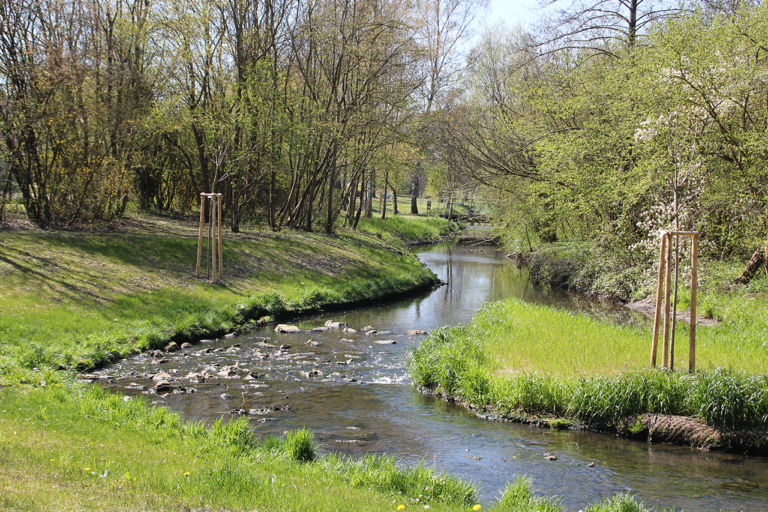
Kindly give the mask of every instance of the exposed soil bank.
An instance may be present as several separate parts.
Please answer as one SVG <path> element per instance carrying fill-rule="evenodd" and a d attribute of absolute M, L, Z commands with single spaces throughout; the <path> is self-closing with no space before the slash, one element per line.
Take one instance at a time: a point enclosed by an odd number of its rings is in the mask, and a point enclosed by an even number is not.
<path fill-rule="evenodd" d="M 429 388 L 419 387 L 420 392 L 460 406 L 482 419 L 534 425 L 543 428 L 564 428 L 616 435 L 621 437 L 653 443 L 666 443 L 681 446 L 689 446 L 698 449 L 757 456 L 768 456 L 768 429 L 730 429 L 716 428 L 690 417 L 649 413 L 629 416 L 616 425 L 589 425 L 566 418 L 543 417 L 521 413 L 503 413 L 484 406 L 478 406 L 468 402 L 459 396 L 448 396 Z"/>

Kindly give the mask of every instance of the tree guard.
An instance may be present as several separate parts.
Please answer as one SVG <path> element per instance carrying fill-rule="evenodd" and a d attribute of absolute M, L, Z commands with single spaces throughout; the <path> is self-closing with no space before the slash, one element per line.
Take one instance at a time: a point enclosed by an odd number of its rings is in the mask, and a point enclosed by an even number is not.
<path fill-rule="evenodd" d="M 207 265 L 207 274 L 206 278 L 212 283 L 216 283 L 217 278 L 223 279 L 222 240 L 221 205 L 222 194 L 210 193 L 201 193 L 200 219 L 199 224 L 197 257 L 196 272 L 196 278 L 200 278 L 201 263 L 205 220 L 206 202 L 209 209 Z"/>
<path fill-rule="evenodd" d="M 662 294 L 664 294 L 664 333 L 662 363 L 662 367 L 674 369 L 674 347 L 670 347 L 670 299 L 672 256 L 672 237 L 686 236 L 691 238 L 692 246 L 691 284 L 689 346 L 689 372 L 693 372 L 695 368 L 696 303 L 697 283 L 697 262 L 698 232 L 678 231 L 670 231 L 662 233 L 659 265 L 659 270 L 651 355 L 651 366 L 656 367 L 662 300 Z M 676 268 L 678 263 L 676 256 L 674 264 Z M 675 283 L 675 296 L 678 287 Z"/>

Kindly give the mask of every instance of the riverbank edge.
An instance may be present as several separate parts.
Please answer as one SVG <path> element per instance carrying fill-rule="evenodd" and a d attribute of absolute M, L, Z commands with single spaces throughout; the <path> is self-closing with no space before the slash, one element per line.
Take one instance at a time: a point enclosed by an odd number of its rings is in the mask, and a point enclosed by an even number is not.
<path fill-rule="evenodd" d="M 647 298 L 651 292 L 643 289 L 643 268 L 640 264 L 629 267 L 621 266 L 612 266 L 591 255 L 592 247 L 580 247 L 574 250 L 580 253 L 578 257 L 562 254 L 557 247 L 544 246 L 535 248 L 527 252 L 509 252 L 506 257 L 511 260 L 520 268 L 524 266 L 528 269 L 530 278 L 536 284 L 562 289 L 604 302 L 614 303 L 623 305 Z"/>
<path fill-rule="evenodd" d="M 220 329 L 204 329 L 191 336 L 186 333 L 178 331 L 172 332 L 152 344 L 124 355 L 109 354 L 103 359 L 98 360 L 91 364 L 80 363 L 71 369 L 78 373 L 89 372 L 103 368 L 120 360 L 151 350 L 163 349 L 167 351 L 171 342 L 179 345 L 183 343 L 198 344 L 201 340 L 231 335 L 238 335 L 257 328 L 280 323 L 294 321 L 307 317 L 330 312 L 350 310 L 398 300 L 439 287 L 444 283 L 433 274 L 420 280 L 413 286 L 400 290 L 386 290 L 376 296 L 337 302 L 318 303 L 307 307 L 293 307 L 289 306 L 277 314 L 271 316 L 269 311 L 263 307 L 257 306 L 251 309 L 239 312 L 228 320 L 234 321 L 240 318 L 245 318 L 246 322 L 228 330 Z M 69 369 L 60 367 L 59 371 Z"/>
<path fill-rule="evenodd" d="M 379 245 L 395 259 L 413 260 L 414 265 L 401 265 L 405 271 L 393 274 L 373 264 L 373 275 L 362 279 L 355 278 L 351 281 L 343 279 L 322 286 L 319 294 L 310 293 L 300 297 L 284 297 L 278 292 L 256 292 L 236 306 L 221 308 L 221 304 L 198 302 L 202 307 L 197 313 L 198 322 L 193 326 L 180 326 L 171 322 L 156 329 L 152 336 L 143 336 L 137 332 L 113 332 L 109 329 L 103 332 L 105 338 L 118 336 L 119 340 L 109 339 L 110 348 L 89 352 L 73 357 L 68 361 L 51 362 L 49 369 L 79 373 L 94 371 L 126 358 L 151 350 L 164 349 L 185 343 L 195 344 L 201 340 L 242 333 L 255 328 L 329 312 L 355 309 L 409 297 L 436 288 L 442 284 L 435 274 L 416 262 L 417 258 L 407 250 L 410 242 L 419 245 L 441 243 L 454 237 L 460 230 L 456 224 L 446 222 L 438 227 L 438 234 L 424 232 L 416 235 L 412 228 L 407 234 L 403 228 L 412 227 L 413 223 L 403 227 L 403 218 L 399 222 L 385 228 L 393 240 L 388 241 L 374 235 Z M 45 363 L 26 366 L 11 362 L 11 366 L 18 368 L 19 378 L 25 380 L 23 373 L 33 367 L 45 368 Z M 4 384 L 13 385 L 17 378 L 7 375 Z M 349 250 L 356 251 L 354 243 L 349 246 Z"/>
<path fill-rule="evenodd" d="M 726 453 L 754 456 L 768 456 L 768 429 L 726 429 L 712 427 L 692 417 L 649 413 L 627 416 L 616 425 L 600 424 L 589 425 L 567 417 L 545 417 L 518 412 L 514 413 L 504 413 L 471 403 L 456 395 L 448 395 L 429 387 L 420 386 L 416 389 L 421 393 L 461 407 L 483 420 L 515 423 L 529 425 L 541 428 L 560 430 L 568 429 L 616 436 L 631 440 L 641 441 L 649 444 L 660 443 L 684 446 L 706 451 L 720 451 Z"/>

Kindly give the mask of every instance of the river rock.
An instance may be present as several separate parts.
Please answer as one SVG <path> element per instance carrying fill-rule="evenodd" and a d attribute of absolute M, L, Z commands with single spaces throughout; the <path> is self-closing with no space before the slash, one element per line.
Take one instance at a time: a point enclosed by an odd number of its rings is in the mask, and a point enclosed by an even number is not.
<path fill-rule="evenodd" d="M 300 370 L 299 375 L 303 377 L 308 378 L 316 376 L 323 376 L 322 372 L 316 369 L 313 369 L 309 371 L 301 371 Z"/>
<path fill-rule="evenodd" d="M 216 375 L 223 377 L 232 377 L 238 375 L 240 369 L 235 366 L 226 366 L 216 373 Z"/>
<path fill-rule="evenodd" d="M 167 352 L 175 352 L 179 350 L 180 348 L 177 343 L 173 342 L 172 342 L 165 346 L 164 350 Z"/>
<path fill-rule="evenodd" d="M 232 398 L 232 395 L 231 395 L 227 393 L 223 393 L 218 396 L 223 399 L 227 399 Z"/>
<path fill-rule="evenodd" d="M 286 351 L 290 349 L 291 347 L 292 346 L 287 344 L 283 344 L 278 348 L 282 351 Z"/>
<path fill-rule="evenodd" d="M 172 380 L 172 379 L 171 375 L 167 373 L 161 372 L 162 373 L 155 374 L 152 378 L 153 381 L 157 382 L 164 381 L 168 381 Z"/>
<path fill-rule="evenodd" d="M 338 322 L 330 320 L 327 320 L 324 325 L 329 328 L 333 328 L 335 329 L 348 326 L 349 325 L 345 322 Z"/>
<path fill-rule="evenodd" d="M 321 343 L 317 341 L 310 339 L 306 341 L 305 344 L 309 346 L 316 346 L 314 347 L 321 345 Z"/>
<path fill-rule="evenodd" d="M 366 326 L 361 329 L 364 331 L 371 330 L 374 328 L 371 326 Z"/>
<path fill-rule="evenodd" d="M 398 343 L 394 340 L 376 340 L 375 343 L 381 345 L 392 345 Z"/>
<path fill-rule="evenodd" d="M 422 330 L 411 330 L 407 333 L 412 336 L 415 335 L 426 335 L 427 333 L 426 331 Z"/>
<path fill-rule="evenodd" d="M 188 380 L 193 383 L 197 384 L 204 383 L 206 379 L 205 375 L 198 373 L 190 372 L 184 377 Z"/>
<path fill-rule="evenodd" d="M 253 380 L 262 378 L 266 375 L 265 374 L 256 372 L 254 371 L 249 371 L 244 378 L 246 380 Z"/>
<path fill-rule="evenodd" d="M 159 382 L 152 388 L 150 388 L 149 392 L 155 394 L 160 395 L 168 393 L 181 394 L 185 393 L 187 390 L 182 386 L 164 380 Z"/>
<path fill-rule="evenodd" d="M 343 332 L 349 334 L 354 334 L 358 332 L 354 329 L 348 327 L 343 329 Z"/>
<path fill-rule="evenodd" d="M 313 332 L 324 332 L 328 331 L 328 327 L 316 327 L 311 330 Z"/>
<path fill-rule="evenodd" d="M 162 359 L 153 359 L 150 364 L 157 365 L 163 364 L 168 362 L 168 359 L 164 358 L 160 358 Z"/>
<path fill-rule="evenodd" d="M 265 341 L 260 341 L 262 342 L 257 342 L 256 345 L 266 348 L 277 348 L 277 346 L 273 344 L 271 344 Z"/>
<path fill-rule="evenodd" d="M 215 341 L 212 339 L 202 339 L 201 338 L 200 343 L 212 343 Z"/>
<path fill-rule="evenodd" d="M 278 324 L 275 328 L 275 332 L 282 333 L 297 333 L 302 331 L 297 327 L 292 325 L 282 324 Z"/>
<path fill-rule="evenodd" d="M 375 335 L 379 333 L 377 330 L 370 330 L 364 333 L 367 335 Z"/>
<path fill-rule="evenodd" d="M 240 351 L 241 349 L 238 347 L 237 347 L 234 346 L 230 347 L 224 352 L 229 353 L 236 353 Z"/>
<path fill-rule="evenodd" d="M 550 453 L 546 453 L 544 456 L 545 459 L 552 461 L 557 460 L 557 456 L 554 455 Z"/>
<path fill-rule="evenodd" d="M 236 333 L 229 333 L 224 336 L 226 338 L 234 338 L 236 337 Z"/>
<path fill-rule="evenodd" d="M 339 341 L 346 342 L 353 342 L 354 340 L 343 338 Z"/>
<path fill-rule="evenodd" d="M 181 344 L 181 349 L 188 349 L 193 347 L 193 345 L 192 344 L 188 342 L 185 342 Z"/>

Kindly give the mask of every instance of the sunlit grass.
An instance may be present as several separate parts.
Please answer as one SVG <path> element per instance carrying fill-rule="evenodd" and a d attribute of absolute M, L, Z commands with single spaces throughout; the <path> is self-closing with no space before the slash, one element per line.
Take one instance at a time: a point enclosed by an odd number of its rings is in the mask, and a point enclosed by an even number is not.
<path fill-rule="evenodd" d="M 437 217 L 422 217 L 397 215 L 382 219 L 378 217 L 367 219 L 361 219 L 358 228 L 362 231 L 376 235 L 381 238 L 388 241 L 400 239 L 411 243 L 419 241 L 424 242 L 433 242 L 438 241 L 448 233 L 459 231 L 459 224 Z"/>
<path fill-rule="evenodd" d="M 217 421 L 212 427 L 183 421 L 165 409 L 150 407 L 143 399 L 125 403 L 121 397 L 86 387 L 50 384 L 50 389 L 0 391 L 0 441 L 0 504 L 4 510 L 135 510 L 149 508 L 156 510 L 181 510 L 204 507 L 233 510 L 363 510 L 393 510 L 392 499 L 419 500 L 437 510 L 452 510 L 475 499 L 473 486 L 425 467 L 398 467 L 391 458 L 371 456 L 361 461 L 332 457 L 309 461 L 311 434 L 304 430 L 266 443 L 254 438 L 247 420 Z M 423 488 L 435 487 L 441 494 L 425 498 Z M 303 450 L 300 460 L 293 451 L 298 445 Z"/>
<path fill-rule="evenodd" d="M 153 407 L 141 398 L 125 402 L 119 395 L 57 379 L 66 375 L 58 373 L 44 386 L 0 389 L 0 505 L 3 510 L 186 510 L 206 507 L 214 510 L 339 511 L 434 510 L 438 511 L 481 510 L 475 485 L 438 471 L 424 463 L 413 466 L 401 466 L 391 457 L 370 454 L 356 460 L 334 454 L 318 457 L 314 451 L 311 432 L 304 430 L 257 439 L 246 419 L 219 420 L 210 425 L 185 421 L 167 409 Z M 504 511 L 563 510 L 554 501 L 535 495 L 528 481 L 517 480 L 487 509 Z M 609 506 L 601 510 L 645 510 Z M 633 502 L 630 498 L 616 497 L 615 501 Z"/>
<path fill-rule="evenodd" d="M 740 311 L 751 323 L 741 322 L 739 313 L 726 317 L 720 326 L 698 329 L 697 358 L 698 373 L 692 374 L 649 369 L 651 330 L 603 323 L 586 316 L 508 299 L 482 307 L 470 325 L 437 330 L 415 350 L 410 365 L 413 383 L 457 396 L 480 406 L 489 405 L 500 412 L 518 412 L 570 417 L 586 423 L 613 424 L 630 415 L 648 412 L 694 416 L 714 425 L 732 427 L 765 425 L 768 421 L 768 380 L 765 373 L 767 363 L 763 344 L 764 314 L 748 307 L 746 312 L 734 302 L 728 311 Z M 678 332 L 677 364 L 687 370 L 687 325 L 680 325 Z"/>
<path fill-rule="evenodd" d="M 8 382 L 17 367 L 87 368 L 141 350 L 165 345 L 175 335 L 177 340 L 221 334 L 263 317 L 270 319 L 323 307 L 333 307 L 379 299 L 429 285 L 435 277 L 412 256 L 405 252 L 402 240 L 411 234 L 384 240 L 363 232 L 341 231 L 335 238 L 300 232 L 226 234 L 224 245 L 225 279 L 215 286 L 193 277 L 197 243 L 192 224 L 163 220 L 155 230 L 107 233 L 0 232 L 0 344 L 0 379 Z M 424 233 L 421 220 L 399 220 L 390 232 Z M 447 230 L 450 223 L 426 221 Z"/>

